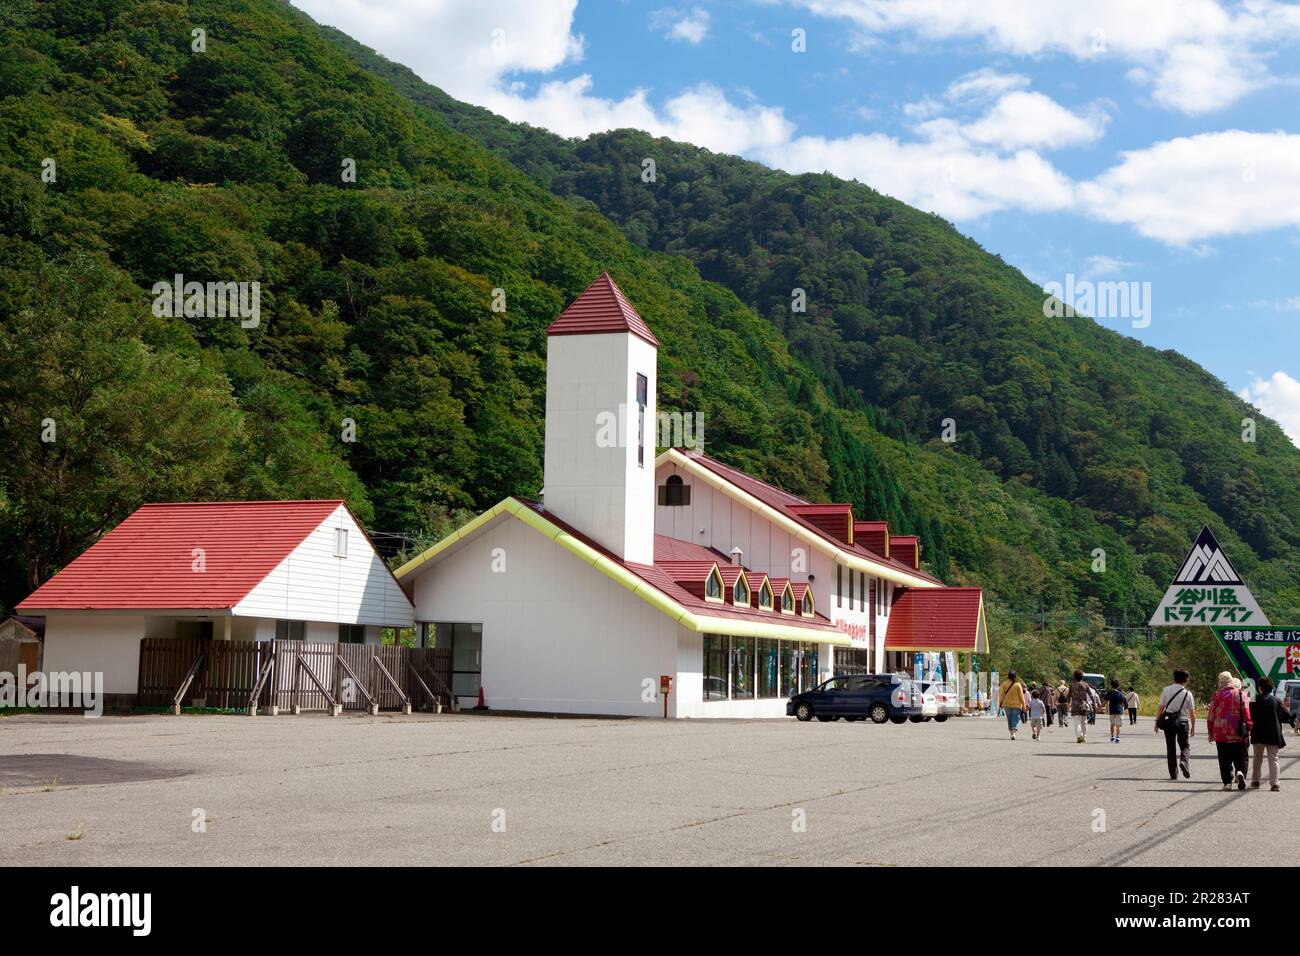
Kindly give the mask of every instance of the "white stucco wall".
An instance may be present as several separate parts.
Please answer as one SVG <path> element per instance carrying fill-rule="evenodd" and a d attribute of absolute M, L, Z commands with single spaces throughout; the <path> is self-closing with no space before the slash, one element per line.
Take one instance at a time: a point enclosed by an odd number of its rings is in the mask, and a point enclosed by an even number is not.
<path fill-rule="evenodd" d="M 97 615 L 63 614 L 52 612 L 47 614 L 43 666 L 45 671 L 103 672 L 104 677 L 103 692 L 110 694 L 133 694 L 137 692 L 140 641 L 146 634 L 146 618 L 142 615 Z"/>
<path fill-rule="evenodd" d="M 232 612 L 237 616 L 275 618 L 320 622 L 410 626 L 414 620 L 409 602 L 346 508 L 341 506 L 236 605 Z M 336 528 L 348 530 L 348 554 L 343 559 L 334 555 Z"/>
<path fill-rule="evenodd" d="M 488 707 L 500 710 L 651 716 L 663 714 L 657 686 L 660 674 L 677 674 L 677 625 L 667 617 L 530 527 L 508 515 L 500 517 L 417 574 L 414 583 L 416 613 L 420 621 L 482 623 L 482 683 Z M 652 680 L 654 693 L 649 702 L 642 700 L 643 680 Z"/>
<path fill-rule="evenodd" d="M 559 335 L 548 337 L 545 449 L 545 501 L 547 509 L 625 559 L 643 564 L 653 563 L 655 442 L 657 423 L 657 349 L 634 335 L 608 333 L 591 335 Z M 638 465 L 638 426 L 636 396 L 636 374 L 647 375 L 648 387 L 644 440 L 644 465 Z M 622 414 L 622 441 L 603 445 L 597 442 L 602 415 L 618 419 Z"/>

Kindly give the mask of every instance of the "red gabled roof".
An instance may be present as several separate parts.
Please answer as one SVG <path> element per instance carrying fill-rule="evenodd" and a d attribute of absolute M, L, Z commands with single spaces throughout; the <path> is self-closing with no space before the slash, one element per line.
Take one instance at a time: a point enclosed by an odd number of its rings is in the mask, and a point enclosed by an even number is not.
<path fill-rule="evenodd" d="M 947 587 L 935 589 L 909 588 L 897 593 L 888 618 L 885 645 L 887 651 L 917 650 L 974 652 L 982 649 L 978 647 L 982 590 L 978 587 Z"/>
<path fill-rule="evenodd" d="M 811 593 L 809 584 L 802 582 L 792 582 L 792 588 L 794 595 L 796 606 L 796 613 L 803 615 L 805 606 Z M 815 598 L 812 603 L 815 605 Z"/>
<path fill-rule="evenodd" d="M 623 560 L 595 541 L 546 510 L 536 502 L 515 496 L 515 500 L 529 508 L 557 528 L 623 567 L 682 606 L 709 617 L 766 622 L 773 622 L 772 613 L 725 603 L 712 602 L 696 596 L 676 582 L 665 568 L 655 565 L 646 565 Z M 655 561 L 661 562 L 670 554 L 673 561 L 716 561 L 716 554 L 706 547 L 655 534 Z M 824 616 L 817 615 L 812 618 L 802 619 L 787 617 L 778 623 L 809 630 L 809 640 L 815 640 L 817 633 L 843 637 L 844 632 Z M 747 580 L 755 587 L 767 575 L 746 570 Z"/>
<path fill-rule="evenodd" d="M 629 302 L 607 272 L 602 272 L 560 315 L 548 328 L 547 335 L 566 335 L 612 333 L 632 333 L 657 348 L 659 344 L 649 328 Z"/>
<path fill-rule="evenodd" d="M 890 557 L 889 544 L 890 539 L 887 521 L 854 521 L 855 542 L 865 547 L 869 550 L 886 558 Z"/>
<path fill-rule="evenodd" d="M 941 581 L 928 573 L 890 557 L 884 557 L 878 552 L 869 549 L 859 542 L 849 545 L 842 539 L 816 524 L 800 512 L 810 502 L 691 449 L 675 449 L 678 453 L 701 466 L 721 478 L 846 552 L 875 563 L 884 565 L 939 585 Z M 846 505 L 825 505 L 818 507 L 838 508 Z"/>
<path fill-rule="evenodd" d="M 853 535 L 854 527 L 852 505 L 845 503 L 831 504 L 793 504 L 786 506 L 790 511 L 805 519 L 843 544 L 851 546 L 854 542 Z"/>
<path fill-rule="evenodd" d="M 656 555 L 655 566 L 663 571 L 677 584 L 698 598 L 705 599 L 707 582 L 717 564 L 715 560 L 708 558 L 693 560 L 677 560 L 669 561 L 659 560 Z"/>
<path fill-rule="evenodd" d="M 734 589 L 737 582 L 745 572 L 743 568 L 734 564 L 719 564 L 719 570 L 722 576 L 724 585 L 724 596 L 727 602 L 734 605 Z"/>
<path fill-rule="evenodd" d="M 909 566 L 918 567 L 920 562 L 920 548 L 919 537 L 914 535 L 891 535 L 890 540 L 891 555 Z"/>
<path fill-rule="evenodd" d="M 234 606 L 344 502 L 336 500 L 148 504 L 139 508 L 18 605 L 21 610 L 168 609 L 226 609 Z M 202 548 L 205 571 L 194 571 L 195 548 Z"/>

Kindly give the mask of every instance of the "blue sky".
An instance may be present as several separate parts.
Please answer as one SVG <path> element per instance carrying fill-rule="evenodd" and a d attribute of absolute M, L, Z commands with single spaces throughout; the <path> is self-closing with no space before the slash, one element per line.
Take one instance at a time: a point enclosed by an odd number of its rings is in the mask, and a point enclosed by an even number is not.
<path fill-rule="evenodd" d="M 1235 5 L 1208 0 L 1095 0 L 1086 4 L 1048 0 L 731 0 L 683 4 L 522 0 L 294 0 L 306 12 L 349 33 L 459 98 L 570 136 L 630 125 L 792 171 L 823 170 L 862 181 L 922 209 L 936 212 L 1039 283 L 1133 282 L 1147 309 L 1100 321 L 1155 347 L 1176 349 L 1200 363 L 1300 438 L 1300 64 L 1300 5 L 1263 0 Z"/>

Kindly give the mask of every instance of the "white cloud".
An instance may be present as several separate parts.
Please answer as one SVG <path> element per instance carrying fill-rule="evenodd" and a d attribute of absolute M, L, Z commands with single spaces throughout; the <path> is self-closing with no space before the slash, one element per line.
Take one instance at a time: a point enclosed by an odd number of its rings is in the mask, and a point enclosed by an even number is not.
<path fill-rule="evenodd" d="M 646 90 L 638 90 L 621 100 L 609 100 L 591 96 L 592 80 L 588 74 L 571 80 L 545 83 L 534 97 L 499 91 L 490 94 L 481 104 L 510 118 L 540 126 L 567 136 L 583 136 L 593 132 L 630 127 L 727 153 L 763 154 L 790 141 L 795 126 L 784 117 L 782 110 L 757 104 L 738 105 L 730 101 L 722 90 L 708 84 L 696 85 L 669 99 L 659 111 L 648 102 Z"/>
<path fill-rule="evenodd" d="M 652 104 L 649 89 L 637 88 L 617 99 L 597 96 L 590 75 L 544 82 L 533 91 L 513 79 L 516 73 L 547 74 L 581 59 L 584 40 L 573 31 L 576 0 L 383 0 L 295 0 L 309 14 L 354 36 L 459 98 L 570 137 L 630 126 L 795 172 L 823 171 L 858 179 L 905 202 L 961 222 L 1006 209 L 1043 212 L 1070 211 L 1129 226 L 1144 235 L 1207 256 L 1213 238 L 1300 225 L 1300 135 L 1231 130 L 1175 139 L 1124 153 L 1116 164 L 1091 181 L 1073 182 L 1041 154 L 1050 150 L 1096 142 L 1110 119 L 1099 103 L 1072 110 L 1030 87 L 1028 76 L 985 68 L 957 78 L 941 93 L 903 107 L 909 135 L 857 134 L 833 138 L 800 134 L 781 109 L 707 83 L 668 92 L 670 99 Z M 1270 0 L 1249 0 L 1227 12 L 1209 0 L 1192 0 L 1176 8 L 1164 0 L 1154 0 L 1139 18 L 1126 0 L 1105 0 L 1085 5 L 1038 2 L 991 4 L 983 0 L 804 0 L 815 11 L 852 20 L 852 30 L 869 38 L 906 29 L 923 38 L 979 38 L 1002 50 L 1034 56 L 1059 49 L 1073 56 L 1123 55 L 1158 99 L 1189 110 L 1217 95 L 1232 98 L 1260 79 L 1241 50 L 1258 51 L 1264 26 L 1278 37 L 1300 35 L 1300 7 L 1280 8 Z M 1107 53 L 1093 53 L 1094 30 L 1100 30 Z M 692 13 L 664 25 L 670 30 L 696 15 Z"/>
<path fill-rule="evenodd" d="M 1156 103 L 1191 115 L 1224 108 L 1252 90 L 1273 82 L 1266 65 L 1271 52 L 1300 36 L 1300 7 L 1271 0 L 1257 0 L 1226 6 L 1214 0 L 1145 0 L 1137 10 L 1131 0 L 1021 0 L 1012 3 L 983 0 L 793 0 L 816 15 L 849 21 L 856 32 L 876 36 L 902 32 L 926 41 L 977 40 L 993 50 L 1023 56 L 1062 54 L 1081 61 L 1108 58 L 1130 63 L 1129 78 L 1148 87 Z"/>
<path fill-rule="evenodd" d="M 1085 117 L 1071 112 L 1050 98 L 1038 92 L 1015 91 L 1002 96 L 984 117 L 964 128 L 966 135 L 974 141 L 1012 149 L 1019 147 L 1056 148 L 1093 142 L 1101 137 L 1109 119 L 1103 112 L 1095 111 Z"/>
<path fill-rule="evenodd" d="M 1280 370 L 1267 379 L 1257 377 L 1253 382 L 1238 393 L 1240 397 L 1252 404 L 1266 415 L 1276 421 L 1296 445 L 1300 448 L 1300 382 Z"/>
<path fill-rule="evenodd" d="M 1026 90 L 1030 79 L 1020 74 L 1008 74 L 985 68 L 966 74 L 951 83 L 940 98 L 926 96 L 921 100 L 903 105 L 903 115 L 917 123 L 915 129 L 928 138 L 957 134 L 971 142 L 1009 152 L 1024 147 L 1049 149 L 1092 142 L 1101 137 L 1110 118 L 1096 103 L 1083 114 L 1073 113 L 1044 94 Z M 978 118 L 969 114 L 976 108 L 985 110 Z M 960 121 L 953 117 L 966 116 Z"/>
<path fill-rule="evenodd" d="M 1206 239 L 1300 225 L 1300 135 L 1229 130 L 1173 139 L 1123 153 L 1121 162 L 1078 188 L 1083 211 L 1105 221 L 1130 224 L 1138 233 L 1175 245 L 1186 245 Z"/>
<path fill-rule="evenodd" d="M 1295 312 L 1300 311 L 1300 296 L 1289 296 L 1284 298 L 1262 299 L 1251 300 L 1247 305 L 1250 309 L 1261 311 L 1286 312 Z"/>
<path fill-rule="evenodd" d="M 831 172 L 844 178 L 854 178 L 917 207 L 959 220 L 975 218 L 993 211 L 1010 208 L 1039 211 L 1061 210 L 1072 202 L 1072 183 L 1047 161 L 1029 149 L 1007 155 L 974 147 L 957 135 L 941 136 L 913 143 L 876 133 L 831 139 L 815 136 L 798 137 L 758 157 L 769 164 L 792 172 Z"/>
<path fill-rule="evenodd" d="M 984 99 L 1005 94 L 1015 90 L 1023 89 L 1029 85 L 1029 78 L 1021 74 L 1004 74 L 990 68 L 982 68 L 965 75 L 952 82 L 947 89 L 945 95 L 946 99 L 953 102 L 972 99 Z"/>
<path fill-rule="evenodd" d="M 1086 258 L 1085 263 L 1084 278 L 1092 279 L 1117 274 L 1134 266 L 1135 262 L 1116 257 L 1104 255 L 1095 255 Z"/>
<path fill-rule="evenodd" d="M 517 71 L 545 73 L 582 58 L 584 39 L 571 31 L 576 0 L 420 0 L 292 0 L 295 5 L 316 20 L 335 27 L 370 46 L 389 59 L 407 66 L 454 97 L 476 103 L 488 92 L 497 88 L 502 77 Z"/>
<path fill-rule="evenodd" d="M 670 39 L 683 41 L 695 45 L 701 43 L 708 35 L 711 19 L 709 12 L 702 7 L 696 6 L 684 15 L 680 10 L 666 9 L 651 12 L 651 23 L 656 29 L 665 30 L 665 35 Z"/>

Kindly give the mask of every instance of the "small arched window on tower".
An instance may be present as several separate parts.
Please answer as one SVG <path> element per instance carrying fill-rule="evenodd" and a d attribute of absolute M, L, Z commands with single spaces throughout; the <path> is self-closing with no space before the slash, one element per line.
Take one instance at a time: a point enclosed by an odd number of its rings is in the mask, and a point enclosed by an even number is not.
<path fill-rule="evenodd" d="M 669 475 L 664 485 L 659 486 L 658 503 L 663 506 L 676 507 L 689 506 L 691 502 L 691 486 L 685 485 L 680 475 Z"/>

